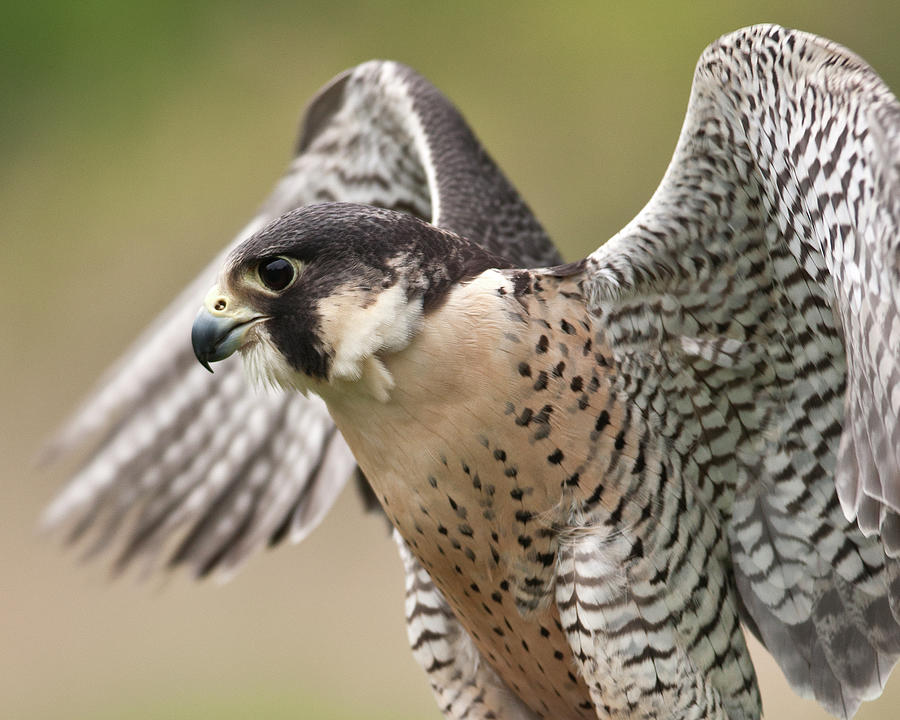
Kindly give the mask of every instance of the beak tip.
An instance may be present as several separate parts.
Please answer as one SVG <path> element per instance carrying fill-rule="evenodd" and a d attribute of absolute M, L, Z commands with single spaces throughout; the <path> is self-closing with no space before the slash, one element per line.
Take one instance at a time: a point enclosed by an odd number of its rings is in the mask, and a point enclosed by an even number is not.
<path fill-rule="evenodd" d="M 194 353 L 197 360 L 199 364 L 203 366 L 206 370 L 212 373 L 214 372 L 209 362 L 209 358 L 207 353 L 199 351 L 195 344 Z"/>
<path fill-rule="evenodd" d="M 245 333 L 257 318 L 252 317 L 212 315 L 205 307 L 201 307 L 194 321 L 191 332 L 191 340 L 196 360 L 209 372 L 214 373 L 210 363 L 219 361 L 228 357 L 240 348 Z"/>

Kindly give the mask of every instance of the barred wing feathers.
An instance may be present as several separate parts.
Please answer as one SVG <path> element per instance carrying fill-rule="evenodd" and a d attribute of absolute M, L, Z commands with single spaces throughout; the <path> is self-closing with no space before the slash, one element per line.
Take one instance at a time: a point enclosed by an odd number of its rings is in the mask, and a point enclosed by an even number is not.
<path fill-rule="evenodd" d="M 687 512 L 713 514 L 725 525 L 730 558 L 710 546 L 706 573 L 734 573 L 738 610 L 783 668 L 793 686 L 840 716 L 851 716 L 862 700 L 878 695 L 900 653 L 900 222 L 900 104 L 874 72 L 859 58 L 831 41 L 773 26 L 757 26 L 728 35 L 709 48 L 699 60 L 685 123 L 672 161 L 657 192 L 639 216 L 587 260 L 589 301 L 615 352 L 622 394 L 654 432 L 673 478 L 691 488 Z M 715 667 L 716 657 L 697 651 L 692 660 L 700 667 Z M 697 623 L 712 622 L 697 609 Z"/>

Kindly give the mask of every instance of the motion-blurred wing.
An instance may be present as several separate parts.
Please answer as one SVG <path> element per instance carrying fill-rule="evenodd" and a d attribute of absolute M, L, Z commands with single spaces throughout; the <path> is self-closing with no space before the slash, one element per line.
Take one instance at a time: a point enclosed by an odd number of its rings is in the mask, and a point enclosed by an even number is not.
<path fill-rule="evenodd" d="M 759 634 L 798 692 L 814 696 L 835 715 L 850 716 L 862 700 L 878 695 L 900 651 L 900 239 L 900 104 L 867 64 L 838 45 L 806 34 L 765 25 L 733 33 L 709 48 L 699 60 L 687 115 L 675 155 L 657 192 L 641 214 L 588 259 L 591 310 L 601 318 L 614 352 L 621 393 L 639 413 L 667 466 L 668 482 L 689 488 L 678 518 L 698 512 L 712 514 L 727 535 L 682 537 L 673 525 L 674 563 L 660 574 L 669 592 L 687 598 L 683 611 L 696 614 L 697 637 L 710 638 L 691 649 L 694 664 L 714 673 L 729 632 L 715 630 L 721 612 L 690 601 L 714 573 L 734 574 L 742 619 Z M 691 566 L 698 543 L 706 543 L 706 567 Z"/>
<path fill-rule="evenodd" d="M 481 242 L 493 252 L 524 264 L 553 264 L 559 258 L 541 227 L 480 145 L 454 107 L 430 83 L 407 68 L 391 62 L 369 62 L 343 74 L 320 92 L 306 111 L 296 158 L 257 216 L 157 320 L 103 379 L 95 393 L 63 429 L 50 449 L 55 456 L 90 443 L 87 462 L 45 512 L 47 526 L 70 525 L 73 541 L 92 535 L 91 550 L 101 551 L 124 539 L 117 562 L 121 568 L 142 557 L 152 566 L 163 555 L 173 564 L 187 563 L 201 576 L 215 569 L 232 570 L 256 548 L 286 537 L 298 542 L 316 526 L 330 507 L 356 464 L 319 399 L 257 392 L 246 383 L 238 360 L 221 363 L 211 376 L 194 359 L 189 338 L 192 319 L 226 252 L 278 215 L 304 204 L 336 200 L 363 202 L 412 213 Z"/>

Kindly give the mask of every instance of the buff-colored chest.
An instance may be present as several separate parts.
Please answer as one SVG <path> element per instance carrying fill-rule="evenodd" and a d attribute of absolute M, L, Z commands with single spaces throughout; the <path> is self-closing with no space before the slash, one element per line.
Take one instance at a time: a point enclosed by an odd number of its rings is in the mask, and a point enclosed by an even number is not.
<path fill-rule="evenodd" d="M 597 376 L 593 334 L 586 317 L 551 318 L 553 308 L 537 307 L 534 298 L 522 305 L 490 272 L 453 297 L 425 323 L 425 329 L 403 353 L 382 358 L 395 383 L 389 402 L 347 393 L 326 398 L 333 415 L 390 518 L 439 587 L 484 656 L 532 709 L 548 717 L 592 716 L 587 690 L 575 674 L 574 665 L 552 596 L 558 537 L 581 493 L 579 474 L 588 471 L 596 438 L 597 405 L 604 403 L 603 381 Z M 585 415 L 584 423 L 562 422 L 566 415 Z"/>

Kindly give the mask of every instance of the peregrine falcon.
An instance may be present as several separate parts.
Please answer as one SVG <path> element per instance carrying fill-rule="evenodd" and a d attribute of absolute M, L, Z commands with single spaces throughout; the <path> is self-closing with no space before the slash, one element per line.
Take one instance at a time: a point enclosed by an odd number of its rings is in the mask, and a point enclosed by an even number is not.
<path fill-rule="evenodd" d="M 48 523 L 73 522 L 76 537 L 95 527 L 100 548 L 125 530 L 119 564 L 156 556 L 173 533 L 181 538 L 169 562 L 228 572 L 263 542 L 303 538 L 325 513 L 356 462 L 391 522 L 407 575 L 407 624 L 412 648 L 447 718 L 758 718 L 761 703 L 741 624 L 772 652 L 793 687 L 843 718 L 880 692 L 900 651 L 900 104 L 865 61 L 830 41 L 774 26 L 756 26 L 721 38 L 699 58 L 681 137 L 659 189 L 631 223 L 582 261 L 563 265 L 542 229 L 446 99 L 413 71 L 392 63 L 367 63 L 337 78 L 309 106 L 295 162 L 257 218 L 136 346 L 59 438 L 62 450 L 107 425 L 90 461 L 48 511 Z M 191 333 L 196 366 L 174 340 L 205 290 Z M 278 392 L 254 394 L 229 356 L 240 353 L 249 380 Z M 121 528 L 131 507 L 140 507 L 133 526 Z M 202 367 L 221 361 L 222 372 L 207 377 Z"/>

